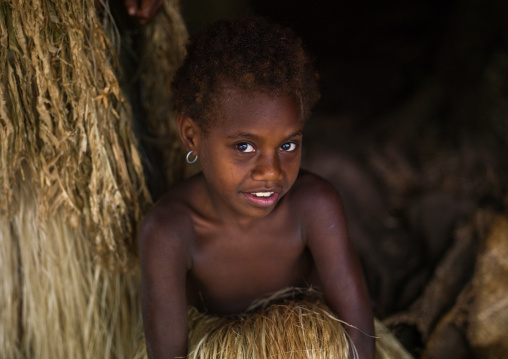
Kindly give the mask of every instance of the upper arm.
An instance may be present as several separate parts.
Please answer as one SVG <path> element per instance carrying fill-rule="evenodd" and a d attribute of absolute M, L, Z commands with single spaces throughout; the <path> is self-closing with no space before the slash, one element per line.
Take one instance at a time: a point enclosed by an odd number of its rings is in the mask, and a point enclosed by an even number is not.
<path fill-rule="evenodd" d="M 341 297 L 355 295 L 353 289 L 362 283 L 363 276 L 356 253 L 349 237 L 346 218 L 339 195 L 331 185 L 325 182 L 314 186 L 312 195 L 313 199 L 309 205 L 311 209 L 306 216 L 305 231 L 307 239 L 307 244 L 312 254 L 325 294 L 341 293 Z"/>
<path fill-rule="evenodd" d="M 305 206 L 306 209 L 304 227 L 308 246 L 312 255 L 319 277 L 320 284 L 328 304 L 341 319 L 369 334 L 373 335 L 373 320 L 370 301 L 362 269 L 354 248 L 349 237 L 346 218 L 340 197 L 332 185 L 322 179 L 316 178 L 311 185 L 307 186 L 308 190 Z"/>
<path fill-rule="evenodd" d="M 149 358 L 185 356 L 187 341 L 187 316 L 186 277 L 190 259 L 188 247 L 188 227 L 180 214 L 157 210 L 150 213 L 142 224 L 139 234 L 141 277 L 141 289 L 143 321 L 147 350 Z"/>

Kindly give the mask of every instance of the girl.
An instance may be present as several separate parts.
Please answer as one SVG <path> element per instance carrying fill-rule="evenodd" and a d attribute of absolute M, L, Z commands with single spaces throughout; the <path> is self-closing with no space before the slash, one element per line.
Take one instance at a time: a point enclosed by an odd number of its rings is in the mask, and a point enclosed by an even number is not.
<path fill-rule="evenodd" d="M 313 287 L 323 292 L 326 303 L 339 318 L 355 327 L 345 327 L 361 358 L 374 358 L 373 319 L 368 294 L 360 265 L 348 236 L 345 217 L 339 196 L 331 184 L 313 174 L 299 169 L 300 164 L 304 122 L 318 97 L 316 76 L 298 38 L 290 31 L 256 18 L 249 18 L 234 22 L 219 22 L 202 33 L 189 48 L 187 58 L 177 74 L 173 84 L 180 136 L 189 152 L 186 159 L 190 162 L 199 161 L 202 172 L 174 188 L 162 198 L 146 217 L 140 231 L 140 253 L 142 273 L 142 306 L 147 350 L 149 358 L 170 358 L 183 357 L 187 354 L 188 304 L 208 313 L 224 316 L 242 312 L 256 299 L 287 287 Z"/>

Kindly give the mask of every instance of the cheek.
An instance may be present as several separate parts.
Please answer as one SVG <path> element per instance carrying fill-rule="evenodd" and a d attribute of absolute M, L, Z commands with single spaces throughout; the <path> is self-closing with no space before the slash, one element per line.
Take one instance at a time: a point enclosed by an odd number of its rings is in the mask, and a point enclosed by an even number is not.
<path fill-rule="evenodd" d="M 214 170 L 212 169 L 218 165 L 216 164 L 222 160 L 223 156 L 218 150 L 215 146 L 211 146 L 208 144 L 201 146 L 200 151 L 200 161 L 203 171 L 208 170 Z"/>
<path fill-rule="evenodd" d="M 285 170 L 286 175 L 291 185 L 293 184 L 297 177 L 300 169 L 301 159 L 301 155 L 298 155 L 286 163 Z"/>
<path fill-rule="evenodd" d="M 289 158 L 285 161 L 285 166 L 289 172 L 298 172 L 301 162 L 301 154 L 299 153 Z"/>
<path fill-rule="evenodd" d="M 204 175 L 208 182 L 216 187 L 225 189 L 236 185 L 241 182 L 242 172 L 235 163 L 228 158 L 228 154 L 220 151 L 203 151 L 201 159 L 201 168 Z"/>

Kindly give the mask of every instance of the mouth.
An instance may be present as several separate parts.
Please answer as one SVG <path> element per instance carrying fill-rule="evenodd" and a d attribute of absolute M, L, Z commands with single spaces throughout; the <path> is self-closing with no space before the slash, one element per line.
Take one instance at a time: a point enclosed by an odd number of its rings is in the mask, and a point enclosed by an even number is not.
<path fill-rule="evenodd" d="M 242 192 L 242 195 L 248 199 L 250 201 L 256 205 L 262 207 L 269 207 L 275 204 L 279 196 L 279 192 L 269 191 L 260 191 L 258 192 L 252 192 L 248 193 L 246 192 Z"/>

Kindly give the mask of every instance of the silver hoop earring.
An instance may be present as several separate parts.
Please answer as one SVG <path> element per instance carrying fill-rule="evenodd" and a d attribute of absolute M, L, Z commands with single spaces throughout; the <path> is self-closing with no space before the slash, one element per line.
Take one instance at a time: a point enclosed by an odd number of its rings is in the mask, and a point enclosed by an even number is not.
<path fill-rule="evenodd" d="M 198 158 L 198 155 L 196 155 L 194 159 L 192 161 L 189 159 L 191 154 L 193 153 L 193 150 L 192 150 L 187 153 L 186 158 L 187 163 L 192 164 L 196 162 Z"/>

